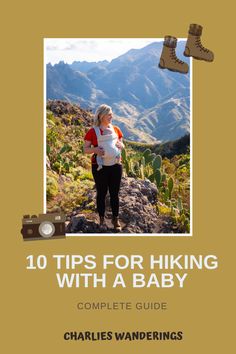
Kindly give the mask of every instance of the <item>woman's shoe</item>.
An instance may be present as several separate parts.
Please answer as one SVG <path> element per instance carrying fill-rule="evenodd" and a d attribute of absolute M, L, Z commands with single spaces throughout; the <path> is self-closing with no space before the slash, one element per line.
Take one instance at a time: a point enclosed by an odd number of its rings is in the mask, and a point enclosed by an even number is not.
<path fill-rule="evenodd" d="M 105 217 L 100 216 L 99 223 L 99 225 L 100 231 L 104 232 L 107 231 L 108 227 L 105 220 Z"/>
<path fill-rule="evenodd" d="M 113 217 L 112 220 L 112 222 L 114 226 L 115 231 L 121 231 L 121 227 L 118 217 Z"/>
<path fill-rule="evenodd" d="M 105 217 L 104 216 L 100 216 L 100 218 L 99 225 L 102 226 L 106 226 L 105 219 Z"/>

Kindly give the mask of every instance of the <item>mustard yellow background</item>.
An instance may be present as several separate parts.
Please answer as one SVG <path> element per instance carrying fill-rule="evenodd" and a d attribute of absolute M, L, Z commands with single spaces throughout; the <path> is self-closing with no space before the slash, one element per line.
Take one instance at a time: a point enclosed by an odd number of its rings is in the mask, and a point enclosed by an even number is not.
<path fill-rule="evenodd" d="M 200 1 L 118 1 L 70 1 L 62 2 L 58 1 L 38 2 L 24 0 L 19 2 L 5 2 L 1 21 L 1 70 L 1 198 L 2 214 L 1 251 L 1 306 L 2 337 L 0 346 L 5 348 L 4 353 L 105 353 L 194 353 L 221 353 L 228 348 L 232 353 L 234 337 L 234 270 L 233 240 L 235 236 L 235 111 L 235 82 L 233 76 L 235 69 L 235 49 L 233 1 L 214 2 Z M 186 37 L 190 22 L 203 25 L 202 43 L 215 52 L 215 61 L 211 63 L 193 61 L 193 237 L 149 237 L 69 238 L 62 240 L 23 242 L 20 232 L 22 214 L 37 214 L 43 210 L 43 37 L 164 37 L 167 33 L 179 37 Z M 59 289 L 56 282 L 54 268 L 34 272 L 26 270 L 26 255 L 44 255 L 61 254 L 96 254 L 98 258 L 103 254 L 142 254 L 145 258 L 150 254 L 216 254 L 219 259 L 219 269 L 215 271 L 190 271 L 183 289 L 77 289 Z M 184 331 L 184 340 L 177 342 L 140 341 L 132 342 L 67 342 L 63 340 L 63 333 L 68 330 L 114 331 L 179 330 Z M 95 301 L 99 300 L 112 301 L 167 301 L 169 309 L 165 312 L 76 311 L 77 301 Z"/>

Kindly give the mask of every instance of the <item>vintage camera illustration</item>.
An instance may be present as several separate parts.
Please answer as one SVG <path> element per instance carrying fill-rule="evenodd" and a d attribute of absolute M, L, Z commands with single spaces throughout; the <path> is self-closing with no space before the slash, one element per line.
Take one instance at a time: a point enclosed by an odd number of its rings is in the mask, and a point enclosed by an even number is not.
<path fill-rule="evenodd" d="M 22 227 L 21 231 L 24 240 L 39 240 L 44 239 L 61 238 L 65 237 L 65 215 L 62 213 L 49 213 L 47 214 L 39 214 L 39 216 L 35 215 L 29 216 L 31 215 L 24 215 L 22 221 Z"/>

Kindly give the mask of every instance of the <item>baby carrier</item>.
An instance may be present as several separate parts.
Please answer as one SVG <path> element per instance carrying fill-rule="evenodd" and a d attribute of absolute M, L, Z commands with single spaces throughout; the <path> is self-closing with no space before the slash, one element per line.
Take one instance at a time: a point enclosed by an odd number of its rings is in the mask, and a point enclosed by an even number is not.
<path fill-rule="evenodd" d="M 102 135 L 100 131 L 100 128 L 96 126 L 94 128 L 97 137 L 98 145 L 98 146 L 103 148 L 104 150 L 104 155 L 100 157 L 101 156 L 97 156 L 97 164 L 99 165 L 98 170 L 102 168 L 102 165 L 107 166 L 111 166 L 117 163 L 119 159 L 120 155 L 120 151 L 116 145 L 117 141 L 118 141 L 118 137 L 115 131 L 113 126 L 111 125 L 112 134 Z"/>

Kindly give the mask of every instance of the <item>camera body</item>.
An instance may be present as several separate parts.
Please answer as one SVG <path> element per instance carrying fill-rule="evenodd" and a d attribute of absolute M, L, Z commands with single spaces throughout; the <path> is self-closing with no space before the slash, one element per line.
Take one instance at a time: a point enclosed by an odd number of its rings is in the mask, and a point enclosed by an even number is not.
<path fill-rule="evenodd" d="M 39 216 L 35 215 L 29 216 L 31 215 L 24 215 L 22 221 L 22 227 L 21 231 L 24 240 L 39 240 L 44 239 L 61 238 L 65 237 L 65 215 L 62 213 L 49 213 L 47 214 L 39 214 Z"/>

